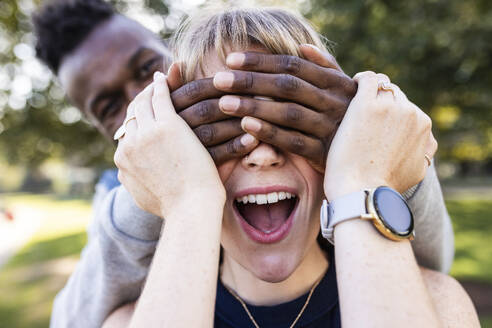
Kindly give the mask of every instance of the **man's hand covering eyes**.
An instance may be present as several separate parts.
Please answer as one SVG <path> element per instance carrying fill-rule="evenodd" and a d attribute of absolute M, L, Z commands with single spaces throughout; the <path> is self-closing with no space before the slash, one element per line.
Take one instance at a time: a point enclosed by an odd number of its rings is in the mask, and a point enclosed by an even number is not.
<path fill-rule="evenodd" d="M 253 52 L 230 53 L 225 64 L 232 70 L 227 72 L 219 72 L 212 78 L 197 80 L 180 87 L 179 83 L 173 82 L 172 88 L 178 88 L 171 95 L 175 107 L 181 117 L 192 127 L 199 138 L 207 148 L 217 165 L 232 158 L 243 156 L 252 150 L 258 143 L 252 143 L 246 146 L 241 143 L 241 138 L 246 131 L 261 141 L 275 146 L 282 150 L 303 156 L 320 172 L 324 172 L 327 154 L 332 139 L 357 88 L 356 83 L 341 70 L 334 57 L 310 45 L 302 45 L 300 49 L 305 59 L 293 56 L 268 54 Z M 275 98 L 274 102 L 267 100 L 252 98 L 251 95 Z M 170 80 L 176 80 L 171 76 L 178 73 L 174 65 L 170 71 Z"/>

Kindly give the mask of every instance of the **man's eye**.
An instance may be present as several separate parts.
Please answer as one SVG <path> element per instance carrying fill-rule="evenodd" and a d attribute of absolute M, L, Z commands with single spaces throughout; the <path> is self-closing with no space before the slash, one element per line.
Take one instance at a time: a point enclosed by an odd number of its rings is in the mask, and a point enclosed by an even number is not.
<path fill-rule="evenodd" d="M 112 99 L 106 104 L 104 106 L 99 115 L 99 119 L 102 123 L 106 118 L 110 117 L 115 114 L 118 110 L 120 106 L 120 101 L 117 99 Z"/>
<path fill-rule="evenodd" d="M 149 60 L 142 65 L 139 69 L 138 72 L 137 77 L 142 80 L 148 78 L 154 71 L 158 70 L 159 59 L 158 58 L 154 58 L 150 60 Z"/>

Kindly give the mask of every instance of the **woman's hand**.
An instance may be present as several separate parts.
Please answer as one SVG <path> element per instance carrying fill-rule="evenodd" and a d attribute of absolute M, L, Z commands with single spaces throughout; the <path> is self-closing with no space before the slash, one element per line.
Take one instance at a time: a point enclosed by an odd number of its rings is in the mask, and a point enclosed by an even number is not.
<path fill-rule="evenodd" d="M 202 199 L 218 202 L 225 201 L 225 191 L 214 163 L 206 150 L 190 128 L 176 112 L 171 101 L 165 74 L 158 72 L 154 76 L 154 82 L 139 94 L 132 102 L 129 107 L 127 117 L 137 117 L 127 121 L 125 135 L 120 139 L 114 158 L 116 164 L 119 169 L 118 178 L 132 195 L 139 206 L 143 209 L 156 215 L 165 217 L 184 202 L 191 202 Z"/>
<path fill-rule="evenodd" d="M 403 92 L 395 85 L 391 83 L 386 75 L 369 72 L 355 74 L 354 80 L 358 82 L 358 90 L 348 109 L 332 142 L 327 159 L 324 184 L 325 194 L 328 200 L 335 198 L 354 191 L 386 185 L 402 192 L 421 181 L 424 177 L 429 164 L 425 156 L 432 158 L 437 149 L 437 143 L 431 132 L 431 119 L 415 105 L 409 101 Z M 380 89 L 380 85 L 384 82 L 388 83 L 393 91 Z"/>

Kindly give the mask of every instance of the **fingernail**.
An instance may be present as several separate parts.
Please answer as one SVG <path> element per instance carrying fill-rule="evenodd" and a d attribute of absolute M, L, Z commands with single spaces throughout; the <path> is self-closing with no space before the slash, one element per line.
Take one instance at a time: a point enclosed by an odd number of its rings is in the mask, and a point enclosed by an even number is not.
<path fill-rule="evenodd" d="M 230 96 L 223 96 L 219 101 L 219 106 L 223 112 L 229 113 L 233 113 L 234 112 L 239 108 L 240 104 L 240 100 L 238 97 Z"/>
<path fill-rule="evenodd" d="M 312 44 L 309 44 L 305 43 L 307 44 L 302 44 L 303 46 L 307 46 L 314 49 L 318 52 L 321 52 L 321 50 L 316 46 Z"/>
<path fill-rule="evenodd" d="M 247 130 L 255 132 L 259 132 L 261 129 L 261 124 L 256 120 L 248 117 L 244 117 L 242 120 L 242 128 L 245 130 Z"/>
<path fill-rule="evenodd" d="M 240 140 L 241 144 L 246 147 L 251 145 L 255 143 L 256 142 L 256 138 L 253 136 L 249 134 L 246 134 L 242 136 Z"/>
<path fill-rule="evenodd" d="M 164 75 L 162 72 L 158 71 L 155 71 L 153 77 L 154 81 L 158 81 L 156 80 L 161 79 L 165 76 Z"/>
<path fill-rule="evenodd" d="M 235 67 L 240 66 L 244 63 L 245 57 L 246 56 L 242 53 L 232 53 L 227 56 L 226 63 L 229 66 L 233 66 Z"/>
<path fill-rule="evenodd" d="M 228 72 L 220 72 L 215 74 L 214 79 L 214 85 L 218 88 L 231 88 L 233 84 L 234 79 L 234 75 L 232 73 Z"/>

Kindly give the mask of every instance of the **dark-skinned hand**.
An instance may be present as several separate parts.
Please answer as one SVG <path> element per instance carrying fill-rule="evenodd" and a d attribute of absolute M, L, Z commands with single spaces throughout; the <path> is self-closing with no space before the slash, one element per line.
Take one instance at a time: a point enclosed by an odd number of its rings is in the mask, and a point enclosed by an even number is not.
<path fill-rule="evenodd" d="M 351 78 L 345 75 L 332 56 L 308 45 L 301 45 L 301 51 L 306 60 L 294 56 L 266 54 L 255 52 L 231 53 L 227 58 L 227 65 L 232 71 L 217 73 L 213 79 L 196 80 L 181 87 L 176 83 L 177 90 L 171 94 L 176 109 L 189 125 L 192 126 L 200 139 L 208 149 L 217 164 L 232 158 L 244 155 L 254 148 L 257 144 L 242 145 L 240 139 L 245 131 L 254 136 L 259 140 L 273 145 L 282 150 L 304 156 L 319 173 L 324 171 L 327 154 L 331 140 L 356 90 L 356 84 Z M 271 97 L 278 101 L 254 99 L 251 95 Z M 233 115 L 238 119 L 229 119 Z"/>

